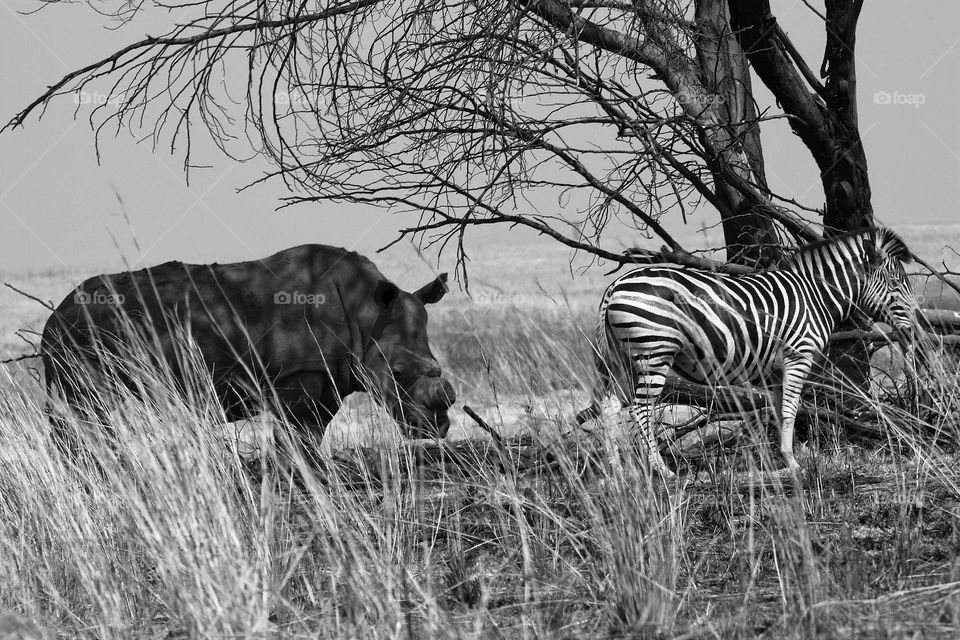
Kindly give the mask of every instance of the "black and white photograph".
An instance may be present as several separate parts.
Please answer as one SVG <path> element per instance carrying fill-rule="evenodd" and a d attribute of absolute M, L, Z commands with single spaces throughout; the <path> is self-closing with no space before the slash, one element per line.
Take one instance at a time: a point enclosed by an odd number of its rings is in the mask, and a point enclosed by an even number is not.
<path fill-rule="evenodd" d="M 907 639 L 960 637 L 960 196 L 960 5 L 940 0 L 4 0 L 0 14 L 0 640 L 375 639 Z"/>

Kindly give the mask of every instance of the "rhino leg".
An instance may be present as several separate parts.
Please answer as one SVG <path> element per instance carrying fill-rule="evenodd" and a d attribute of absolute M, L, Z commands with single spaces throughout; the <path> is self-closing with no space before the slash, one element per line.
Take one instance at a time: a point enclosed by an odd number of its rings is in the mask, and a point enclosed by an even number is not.
<path fill-rule="evenodd" d="M 320 446 L 326 427 L 340 407 L 341 403 L 327 372 L 302 372 L 277 380 L 274 384 L 274 393 L 277 405 L 274 409 L 277 415 L 288 422 L 293 429 L 292 435 L 308 460 L 319 461 Z"/>
<path fill-rule="evenodd" d="M 44 408 L 50 427 L 48 436 L 59 453 L 64 459 L 74 463 L 78 462 L 88 445 L 101 439 L 108 446 L 112 444 L 113 430 L 110 424 L 110 392 L 107 379 L 95 364 L 87 361 L 85 367 L 71 367 L 48 356 L 44 358 L 47 398 Z M 129 393 L 136 393 L 133 388 Z"/>

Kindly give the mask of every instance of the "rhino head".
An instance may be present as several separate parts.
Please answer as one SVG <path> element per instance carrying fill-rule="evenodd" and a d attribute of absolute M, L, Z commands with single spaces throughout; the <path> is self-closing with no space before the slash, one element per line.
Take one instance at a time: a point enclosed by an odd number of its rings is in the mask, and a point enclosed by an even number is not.
<path fill-rule="evenodd" d="M 448 408 L 455 402 L 455 392 L 450 384 L 443 376 L 438 362 L 430 350 L 427 333 L 427 313 L 425 305 L 439 301 L 447 291 L 445 273 L 413 293 L 405 292 L 386 280 L 379 281 L 375 294 L 376 302 L 380 310 L 372 341 L 363 354 L 362 361 L 368 388 L 401 426 L 408 438 L 445 437 L 449 428 Z"/>

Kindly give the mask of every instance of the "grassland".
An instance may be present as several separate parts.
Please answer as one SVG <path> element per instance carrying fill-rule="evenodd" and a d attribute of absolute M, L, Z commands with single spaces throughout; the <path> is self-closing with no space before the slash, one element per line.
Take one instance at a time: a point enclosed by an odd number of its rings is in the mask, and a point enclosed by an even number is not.
<path fill-rule="evenodd" d="M 813 424 L 801 457 L 801 483 L 777 475 L 766 430 L 758 428 L 736 448 L 687 467 L 680 484 L 667 488 L 629 461 L 624 476 L 609 473 L 600 436 L 573 431 L 569 418 L 591 385 L 587 340 L 605 268 L 570 269 L 563 248 L 486 247 L 475 250 L 470 272 L 473 300 L 456 291 L 430 311 L 431 343 L 461 397 L 507 440 L 501 450 L 457 409 L 450 447 L 412 447 L 401 441 L 389 420 L 363 396 L 352 398 L 329 432 L 322 469 L 301 460 L 279 461 L 270 442 L 286 432 L 246 428 L 246 442 L 238 442 L 212 403 L 169 395 L 162 374 L 137 371 L 155 392 L 147 402 L 125 398 L 113 420 L 113 438 L 73 424 L 89 455 L 72 467 L 49 445 L 39 389 L 26 364 L 6 368 L 0 393 L 0 607 L 34 623 L 45 637 L 123 638 L 206 637 L 427 637 L 846 638 L 956 637 L 960 631 L 960 487 L 956 456 L 958 387 L 955 360 L 945 358 L 925 384 L 940 399 L 940 412 L 920 418 L 881 395 L 865 394 L 889 437 L 869 446 L 850 442 L 841 426 L 827 419 Z M 26 351 L 14 329 L 39 329 L 47 313 L 39 304 L 5 290 L 0 354 Z M 43 299 L 57 300 L 98 265 L 84 270 L 2 274 L 5 280 Z M 952 255 L 943 244 L 960 245 L 960 227 L 903 230 L 913 249 L 932 262 Z M 414 254 L 399 252 L 375 259 L 382 271 L 410 289 L 430 274 Z M 927 301 L 938 295 L 938 286 L 917 282 Z"/>

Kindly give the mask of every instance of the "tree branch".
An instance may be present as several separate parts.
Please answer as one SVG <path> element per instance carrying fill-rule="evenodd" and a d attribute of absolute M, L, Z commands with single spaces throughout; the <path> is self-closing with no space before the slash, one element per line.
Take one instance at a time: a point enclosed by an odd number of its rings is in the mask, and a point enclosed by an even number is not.
<path fill-rule="evenodd" d="M 781 42 L 777 37 L 780 30 L 775 18 L 770 11 L 769 0 L 729 0 L 732 25 L 754 70 L 782 106 L 785 112 L 793 116 L 789 121 L 791 127 L 812 153 L 819 167 L 827 166 L 832 160 L 832 152 L 825 142 L 829 140 L 828 125 L 822 106 L 804 89 L 806 82 L 784 50 Z"/>
<path fill-rule="evenodd" d="M 218 29 L 212 29 L 192 36 L 170 37 L 149 37 L 129 45 L 98 61 L 66 74 L 62 79 L 52 85 L 25 108 L 14 116 L 0 131 L 21 127 L 27 117 L 38 107 L 45 104 L 56 95 L 63 93 L 66 86 L 76 79 L 95 73 L 105 67 L 109 67 L 108 71 L 112 72 L 126 65 L 122 60 L 126 55 L 155 47 L 189 47 L 207 41 L 215 40 L 240 33 L 291 27 L 299 27 L 341 15 L 352 13 L 376 4 L 382 0 L 357 0 L 357 1 L 315 13 L 275 20 L 257 20 L 243 24 L 237 24 Z"/>
<path fill-rule="evenodd" d="M 810 86 L 816 93 L 822 97 L 826 95 L 826 90 L 824 86 L 816 77 L 792 42 L 779 24 L 775 22 L 776 30 L 776 35 L 778 39 L 782 44 L 790 57 Z"/>

